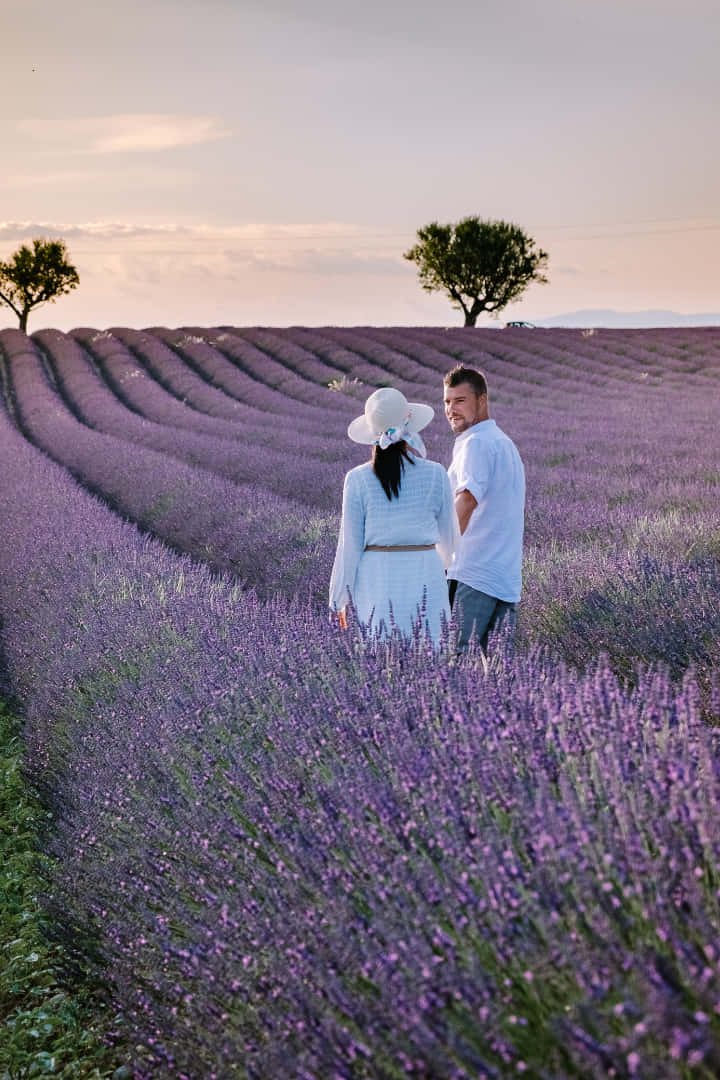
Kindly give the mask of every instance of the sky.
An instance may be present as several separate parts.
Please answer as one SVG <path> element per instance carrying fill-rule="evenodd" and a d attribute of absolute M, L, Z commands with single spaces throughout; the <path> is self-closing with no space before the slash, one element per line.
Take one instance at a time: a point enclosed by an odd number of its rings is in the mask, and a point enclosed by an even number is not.
<path fill-rule="evenodd" d="M 518 223 L 549 254 L 548 285 L 533 284 L 499 319 L 544 319 L 579 310 L 647 311 L 720 314 L 720 63 L 720 6 L 716 0 L 380 0 L 171 0 L 24 0 L 3 14 L 0 54 L 6 89 L 0 157 L 0 260 L 32 237 L 62 237 L 81 278 L 79 289 L 30 315 L 30 328 L 186 325 L 457 325 L 463 320 L 444 295 L 422 291 L 415 266 L 401 257 L 429 221 L 452 223 L 470 215 Z M 9 308 L 0 306 L 0 327 L 17 323 Z M 477 325 L 499 325 L 484 315 Z"/>

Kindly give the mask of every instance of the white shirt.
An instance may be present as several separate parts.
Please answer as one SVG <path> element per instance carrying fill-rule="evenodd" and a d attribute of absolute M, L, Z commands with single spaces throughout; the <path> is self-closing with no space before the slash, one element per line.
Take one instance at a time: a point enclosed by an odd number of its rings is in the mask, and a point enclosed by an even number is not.
<path fill-rule="evenodd" d="M 452 463 L 448 471 L 452 490 L 455 495 L 464 490 L 469 491 L 477 502 L 448 569 L 448 577 L 506 602 L 517 602 L 520 598 L 524 520 L 525 480 L 524 468 L 515 444 L 496 424 L 493 419 L 478 422 L 456 437 Z"/>

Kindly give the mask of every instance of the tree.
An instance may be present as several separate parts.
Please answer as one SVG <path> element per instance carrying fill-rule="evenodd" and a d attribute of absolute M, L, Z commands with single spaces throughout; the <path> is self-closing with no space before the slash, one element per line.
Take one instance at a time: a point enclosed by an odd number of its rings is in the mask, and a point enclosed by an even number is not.
<path fill-rule="evenodd" d="M 547 265 L 548 254 L 535 246 L 535 242 L 518 226 L 502 221 L 481 220 L 476 216 L 468 216 L 455 225 L 441 225 L 435 222 L 417 230 L 418 243 L 404 254 L 404 258 L 417 264 L 421 285 L 428 292 L 445 291 L 455 307 L 464 311 L 466 326 L 475 326 L 478 315 L 485 311 L 496 314 L 521 295 L 531 282 L 547 283 L 543 272 Z"/>
<path fill-rule="evenodd" d="M 62 240 L 33 239 L 31 248 L 24 244 L 14 253 L 8 262 L 0 262 L 0 301 L 8 305 L 19 318 L 20 329 L 26 333 L 29 312 L 35 307 L 47 301 L 53 302 L 60 296 L 69 292 L 79 284 L 79 277 L 75 267 L 69 263 L 67 250 Z"/>

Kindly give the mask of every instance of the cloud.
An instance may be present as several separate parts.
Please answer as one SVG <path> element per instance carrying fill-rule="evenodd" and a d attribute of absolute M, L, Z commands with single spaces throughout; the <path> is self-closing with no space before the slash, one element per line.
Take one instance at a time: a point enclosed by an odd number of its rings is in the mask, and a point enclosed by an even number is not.
<path fill-rule="evenodd" d="M 3 247 L 28 242 L 35 237 L 62 238 L 83 279 L 98 273 L 123 283 L 139 278 L 155 282 L 169 275 L 187 282 L 197 277 L 199 287 L 211 280 L 239 281 L 249 274 L 280 277 L 294 275 L 307 279 L 353 278 L 406 278 L 413 273 L 401 256 L 403 245 L 395 233 L 347 223 L 251 224 L 229 226 L 112 222 L 63 223 L 42 221 L 0 222 L 0 243 Z"/>
<path fill-rule="evenodd" d="M 37 171 L 8 173 L 0 176 L 0 202 L 5 192 L 26 193 L 32 189 L 35 200 L 44 199 L 48 190 L 56 197 L 62 191 L 74 196 L 83 189 L 100 191 L 121 182 L 128 189 L 150 191 L 161 191 L 166 199 L 168 190 L 191 187 L 195 189 L 197 177 L 191 168 L 176 168 L 171 155 L 166 155 L 161 164 L 156 157 L 135 154 L 131 163 L 128 159 L 123 162 L 122 170 L 118 169 L 117 161 L 108 155 L 74 153 L 74 160 L 83 159 L 83 167 L 74 169 L 46 168 L 47 164 L 53 160 L 53 154 L 43 154 L 37 164 Z"/>
<path fill-rule="evenodd" d="M 328 250 L 307 249 L 297 252 L 289 252 L 283 260 L 268 258 L 256 261 L 255 269 L 269 271 L 290 271 L 321 275 L 379 275 L 384 276 L 401 274 L 407 276 L 407 265 L 401 258 L 378 254 L 374 255 L 347 249 Z"/>
<path fill-rule="evenodd" d="M 119 222 L 105 221 L 70 223 L 25 220 L 0 222 L 0 240 L 23 240 L 38 235 L 62 235 L 66 240 L 90 245 L 88 250 L 110 243 L 137 251 L 141 243 L 150 252 L 162 250 L 169 254 L 175 252 L 180 245 L 189 252 L 247 256 L 273 253 L 280 261 L 309 259 L 320 253 L 326 256 L 372 260 L 396 257 L 408 240 L 409 234 L 340 222 L 306 223 L 250 223 L 239 225 L 216 226 L 200 224 Z"/>
<path fill-rule="evenodd" d="M 95 221 L 82 223 L 40 222 L 36 221 L 0 222 L 0 234 L 24 235 L 32 230 L 43 229 L 90 238 L 148 236 L 165 237 L 180 236 L 228 243 L 233 241 L 250 243 L 281 242 L 296 240 L 313 241 L 328 241 L 349 240 L 386 242 L 390 239 L 396 247 L 398 235 L 407 239 L 410 234 L 393 233 L 350 223 L 334 222 L 310 223 L 252 223 L 222 226 L 173 223 L 146 223 Z"/>
<path fill-rule="evenodd" d="M 99 177 L 97 173 L 86 170 L 60 170 L 47 172 L 29 173 L 21 173 L 5 175 L 0 181 L 5 188 L 19 188 L 23 189 L 32 188 L 71 186 L 75 188 L 83 184 L 96 183 Z"/>
<path fill-rule="evenodd" d="M 227 137 L 231 134 L 219 118 L 198 116 L 129 114 L 122 116 L 109 117 L 95 133 L 95 151 L 102 153 L 130 152 L 164 150 L 211 141 Z"/>
<path fill-rule="evenodd" d="M 99 154 L 155 152 L 204 143 L 228 137 L 233 134 L 220 117 L 212 116 L 199 116 L 179 114 L 118 114 L 94 117 L 70 117 L 58 119 L 50 129 L 46 123 L 36 120 L 27 120 L 20 125 L 23 131 L 51 146 L 59 143 L 65 153 L 69 143 L 77 152 Z"/>
<path fill-rule="evenodd" d="M 68 244 L 83 243 L 90 245 L 89 250 L 94 250 L 101 243 L 118 243 L 119 247 L 127 247 L 128 252 L 133 242 L 147 240 L 154 242 L 162 238 L 168 238 L 173 241 L 184 235 L 187 231 L 184 226 L 176 225 L 165 226 L 98 222 L 83 224 L 75 224 L 41 221 L 0 222 L 0 241 L 12 243 L 22 243 L 37 237 L 62 237 Z"/>

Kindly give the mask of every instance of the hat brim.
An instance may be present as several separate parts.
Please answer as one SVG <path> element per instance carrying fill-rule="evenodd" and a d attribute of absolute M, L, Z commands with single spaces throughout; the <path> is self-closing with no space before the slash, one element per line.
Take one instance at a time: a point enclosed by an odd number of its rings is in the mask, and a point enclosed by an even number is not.
<path fill-rule="evenodd" d="M 420 403 L 409 402 L 410 414 L 410 420 L 408 424 L 409 431 L 420 432 L 433 420 L 436 411 L 430 406 Z"/>
<path fill-rule="evenodd" d="M 434 408 L 421 403 L 409 402 L 408 407 L 410 417 L 407 423 L 408 430 L 414 432 L 420 432 L 431 422 L 434 416 Z M 374 444 L 379 434 L 370 429 L 366 418 L 363 414 L 353 420 L 348 427 L 347 434 L 352 441 L 366 445 Z"/>

